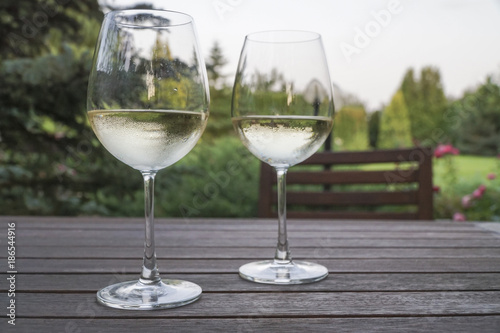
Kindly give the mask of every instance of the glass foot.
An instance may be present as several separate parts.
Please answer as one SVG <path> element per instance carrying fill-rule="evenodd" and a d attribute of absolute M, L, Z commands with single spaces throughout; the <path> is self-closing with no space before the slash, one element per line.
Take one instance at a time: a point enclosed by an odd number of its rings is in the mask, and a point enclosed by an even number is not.
<path fill-rule="evenodd" d="M 202 291 L 201 287 L 191 282 L 179 280 L 164 279 L 157 283 L 153 284 L 145 284 L 139 281 L 129 281 L 111 285 L 102 289 L 97 292 L 97 300 L 102 304 L 110 307 L 123 309 L 136 310 L 149 310 L 170 308 L 182 306 L 196 301 L 201 295 Z"/>
<path fill-rule="evenodd" d="M 273 260 L 267 260 L 269 261 L 254 262 L 243 265 L 239 269 L 239 275 L 243 278 L 250 281 L 269 284 L 280 284 L 284 285 L 293 284 L 302 284 L 316 282 L 325 278 L 328 274 L 328 270 L 323 266 L 318 264 L 307 262 L 297 261 L 293 261 L 283 264 L 276 262 Z"/>

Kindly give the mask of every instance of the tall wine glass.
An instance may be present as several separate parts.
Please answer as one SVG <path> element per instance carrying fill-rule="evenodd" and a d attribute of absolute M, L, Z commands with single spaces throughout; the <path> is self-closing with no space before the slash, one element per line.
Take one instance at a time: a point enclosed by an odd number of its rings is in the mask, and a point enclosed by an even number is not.
<path fill-rule="evenodd" d="M 286 177 L 287 169 L 311 156 L 323 143 L 331 131 L 334 112 L 331 81 L 320 35 L 312 32 L 298 31 L 269 31 L 254 33 L 246 36 L 239 62 L 232 97 L 232 121 L 235 129 L 244 145 L 259 159 L 275 168 L 277 175 L 277 183 L 278 241 L 274 259 L 265 261 L 248 263 L 240 267 L 239 273 L 242 278 L 256 282 L 274 284 L 298 284 L 318 281 L 329 275 L 327 270 L 323 265 L 307 262 L 292 261 L 287 238 L 286 221 Z"/>
<path fill-rule="evenodd" d="M 145 245 L 142 271 L 139 280 L 115 284 L 101 289 L 97 294 L 98 302 L 111 307 L 127 309 L 154 309 L 175 307 L 190 303 L 198 299 L 202 290 L 198 285 L 186 281 L 161 279 L 156 265 L 153 212 L 154 208 L 154 181 L 157 171 L 177 162 L 193 148 L 204 130 L 208 118 L 209 96 L 205 65 L 199 51 L 193 19 L 188 15 L 176 12 L 149 10 L 124 10 L 111 12 L 105 16 L 98 39 L 89 81 L 87 106 L 90 123 L 96 135 L 105 148 L 119 160 L 141 172 L 144 180 L 145 198 Z"/>

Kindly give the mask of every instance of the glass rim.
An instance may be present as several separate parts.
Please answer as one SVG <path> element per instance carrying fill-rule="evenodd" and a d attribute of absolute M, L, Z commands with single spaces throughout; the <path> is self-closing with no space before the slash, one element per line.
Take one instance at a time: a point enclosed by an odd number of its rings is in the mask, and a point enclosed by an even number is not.
<path fill-rule="evenodd" d="M 282 43 L 287 44 L 309 42 L 321 40 L 321 34 L 312 31 L 302 30 L 268 30 L 264 31 L 260 31 L 251 33 L 246 35 L 244 40 L 248 41 L 262 43 Z"/>
<path fill-rule="evenodd" d="M 114 22 L 118 25 L 123 26 L 129 27 L 144 28 L 167 28 L 186 25 L 194 23 L 194 20 L 192 16 L 183 12 L 177 11 L 157 9 L 121 9 L 111 11 L 105 14 L 105 18 L 112 17 Z M 141 15 L 149 15 L 155 16 L 164 19 L 171 19 L 174 17 L 169 17 L 165 14 L 170 14 L 177 18 L 182 20 L 178 23 L 171 23 L 163 25 L 145 25 L 132 22 L 119 22 L 115 19 L 121 15 L 127 17 Z"/>

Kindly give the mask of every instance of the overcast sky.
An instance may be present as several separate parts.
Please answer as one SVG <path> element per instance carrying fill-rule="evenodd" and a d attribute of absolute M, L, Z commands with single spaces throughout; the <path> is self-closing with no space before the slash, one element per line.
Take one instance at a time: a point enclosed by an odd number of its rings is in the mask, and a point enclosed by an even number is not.
<path fill-rule="evenodd" d="M 195 20 L 202 49 L 206 58 L 213 43 L 218 40 L 229 63 L 225 69 L 229 83 L 233 80 L 241 48 L 246 34 L 257 31 L 283 29 L 316 31 L 321 34 L 329 63 L 332 82 L 342 90 L 354 94 L 366 103 L 369 110 L 376 110 L 388 103 L 398 87 L 406 70 L 411 66 L 418 71 L 424 66 L 431 65 L 440 69 L 446 95 L 458 98 L 465 89 L 474 87 L 490 74 L 500 76 L 500 0 L 356 0 L 350 1 L 334 0 L 106 0 L 116 5 L 139 3 L 154 3 L 156 8 L 180 11 L 190 14 Z"/>

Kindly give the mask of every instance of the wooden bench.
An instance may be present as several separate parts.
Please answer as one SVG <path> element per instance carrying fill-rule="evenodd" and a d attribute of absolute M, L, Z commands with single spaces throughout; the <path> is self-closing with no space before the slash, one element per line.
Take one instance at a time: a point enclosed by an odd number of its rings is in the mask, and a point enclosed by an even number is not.
<path fill-rule="evenodd" d="M 432 155 L 432 150 L 428 148 L 413 148 L 411 149 L 383 150 L 355 152 L 323 152 L 317 153 L 298 165 L 291 168 L 287 175 L 287 218 L 333 218 L 356 219 L 410 219 L 433 220 Z M 262 162 L 261 167 L 258 216 L 267 218 L 277 216 L 275 208 L 277 201 L 275 169 Z M 376 164 L 385 163 L 374 170 L 359 169 L 360 165 Z M 357 165 L 358 167 L 352 167 L 339 170 L 340 165 Z"/>

